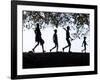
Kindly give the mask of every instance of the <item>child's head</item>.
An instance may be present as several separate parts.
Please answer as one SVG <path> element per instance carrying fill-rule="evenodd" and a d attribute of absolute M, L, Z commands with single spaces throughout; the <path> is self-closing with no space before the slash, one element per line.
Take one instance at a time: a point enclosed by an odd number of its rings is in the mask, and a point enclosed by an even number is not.
<path fill-rule="evenodd" d="M 84 37 L 84 40 L 86 40 L 86 37 Z"/>
<path fill-rule="evenodd" d="M 69 28 L 71 27 L 67 26 L 67 30 L 71 29 Z"/>
<path fill-rule="evenodd" d="M 54 32 L 57 33 L 57 30 L 55 28 Z"/>
<path fill-rule="evenodd" d="M 36 26 L 37 24 L 37 28 L 39 28 L 39 24 L 37 22 Z"/>

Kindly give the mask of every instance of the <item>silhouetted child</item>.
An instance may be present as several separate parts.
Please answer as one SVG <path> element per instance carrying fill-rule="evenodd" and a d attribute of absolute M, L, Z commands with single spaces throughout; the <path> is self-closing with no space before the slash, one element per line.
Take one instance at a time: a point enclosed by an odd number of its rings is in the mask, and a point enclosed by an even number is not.
<path fill-rule="evenodd" d="M 58 52 L 58 39 L 57 34 L 57 30 L 54 30 L 53 41 L 55 45 L 51 50 L 50 48 L 50 52 L 55 48 L 56 48 L 56 52 Z"/>
<path fill-rule="evenodd" d="M 33 53 L 35 49 L 39 44 L 39 42 L 42 47 L 43 52 L 45 52 L 44 49 L 44 41 L 41 36 L 41 32 L 39 28 L 39 24 L 37 22 L 37 26 L 35 30 L 35 40 L 37 43 L 33 49 Z"/>
<path fill-rule="evenodd" d="M 86 45 L 88 45 L 86 42 L 86 38 L 85 36 L 82 44 L 82 48 L 84 44 L 84 49 L 83 48 L 82 52 L 85 51 L 86 54 Z"/>
<path fill-rule="evenodd" d="M 70 53 L 71 45 L 70 39 L 74 40 L 70 37 L 70 31 L 69 33 L 70 28 L 71 27 L 67 26 L 67 30 L 64 28 L 63 28 L 66 32 L 66 40 L 68 44 L 68 45 L 63 48 L 62 47 L 64 53 L 64 49 L 68 47 L 69 47 L 69 51 Z"/>

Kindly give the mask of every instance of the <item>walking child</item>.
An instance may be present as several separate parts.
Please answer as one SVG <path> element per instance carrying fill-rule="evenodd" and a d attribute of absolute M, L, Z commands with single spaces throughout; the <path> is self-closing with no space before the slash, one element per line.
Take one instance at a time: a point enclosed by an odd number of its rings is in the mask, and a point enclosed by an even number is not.
<path fill-rule="evenodd" d="M 86 42 L 86 38 L 85 36 L 82 44 L 82 48 L 84 44 L 84 49 L 83 48 L 82 52 L 85 51 L 86 54 L 86 45 L 88 45 Z"/>
<path fill-rule="evenodd" d="M 63 28 L 66 32 L 66 40 L 68 44 L 68 45 L 63 48 L 62 47 L 64 53 L 64 49 L 68 47 L 69 47 L 69 51 L 70 53 L 71 45 L 70 39 L 74 40 L 70 37 L 70 31 L 69 33 L 70 28 L 71 27 L 67 26 L 67 30 L 64 28 Z"/>
<path fill-rule="evenodd" d="M 41 36 L 41 33 L 38 22 L 37 25 L 37 26 L 35 30 L 35 40 L 37 43 L 33 49 L 32 48 L 33 52 L 34 52 L 34 51 L 39 44 L 43 47 L 42 48 L 43 52 L 45 52 L 44 47 L 44 41 Z"/>
<path fill-rule="evenodd" d="M 58 52 L 58 39 L 57 34 L 57 30 L 54 30 L 53 41 L 55 45 L 51 50 L 50 48 L 50 52 L 55 48 L 56 48 L 56 52 Z"/>

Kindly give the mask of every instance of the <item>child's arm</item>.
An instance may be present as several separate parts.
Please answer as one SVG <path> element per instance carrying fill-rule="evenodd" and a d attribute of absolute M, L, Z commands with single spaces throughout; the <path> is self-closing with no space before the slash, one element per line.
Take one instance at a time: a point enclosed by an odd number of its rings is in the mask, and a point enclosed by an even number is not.
<path fill-rule="evenodd" d="M 73 39 L 74 41 L 73 37 L 72 39 L 70 35 L 71 42 Z"/>
<path fill-rule="evenodd" d="M 64 27 L 63 29 L 66 31 L 66 29 Z"/>
<path fill-rule="evenodd" d="M 70 35 L 70 32 L 69 34 L 71 41 L 74 40 Z"/>

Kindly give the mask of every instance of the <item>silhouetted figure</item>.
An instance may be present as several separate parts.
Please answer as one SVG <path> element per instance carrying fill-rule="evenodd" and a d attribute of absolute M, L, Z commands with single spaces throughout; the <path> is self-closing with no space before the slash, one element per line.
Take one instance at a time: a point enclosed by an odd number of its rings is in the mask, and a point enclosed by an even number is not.
<path fill-rule="evenodd" d="M 56 52 L 58 52 L 58 39 L 57 34 L 57 30 L 54 30 L 53 41 L 55 45 L 51 50 L 50 48 L 50 52 L 55 48 L 56 48 Z"/>
<path fill-rule="evenodd" d="M 84 49 L 83 48 L 82 52 L 85 51 L 86 54 L 86 45 L 88 45 L 86 42 L 86 38 L 85 36 L 82 44 L 82 48 L 84 44 Z"/>
<path fill-rule="evenodd" d="M 41 36 L 41 32 L 39 28 L 39 24 L 37 22 L 37 26 L 35 30 L 35 40 L 37 43 L 33 49 L 33 53 L 35 49 L 39 44 L 39 42 L 42 47 L 43 52 L 45 52 L 44 49 L 44 41 Z"/>
<path fill-rule="evenodd" d="M 70 53 L 71 45 L 70 39 L 74 40 L 70 37 L 70 31 L 69 33 L 70 28 L 71 27 L 67 26 L 67 30 L 64 28 L 63 28 L 66 32 L 66 40 L 68 44 L 68 45 L 63 48 L 62 47 L 64 53 L 64 49 L 68 47 L 69 47 L 69 51 Z"/>

